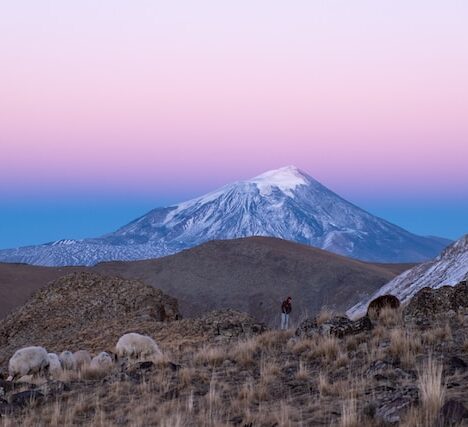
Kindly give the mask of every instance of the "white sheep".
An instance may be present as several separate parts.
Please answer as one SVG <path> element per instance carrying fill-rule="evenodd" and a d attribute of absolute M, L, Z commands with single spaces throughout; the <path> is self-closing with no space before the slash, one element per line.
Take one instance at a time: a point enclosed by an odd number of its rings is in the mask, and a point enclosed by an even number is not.
<path fill-rule="evenodd" d="M 62 369 L 67 370 L 76 370 L 77 368 L 77 363 L 74 357 L 73 353 L 67 350 L 68 351 L 64 351 L 59 355 L 59 359 L 61 363 Z"/>
<path fill-rule="evenodd" d="M 90 353 L 86 350 L 78 350 L 80 351 L 76 351 L 73 355 L 77 365 L 78 370 L 79 369 L 83 369 L 83 368 L 91 363 L 91 358 Z"/>
<path fill-rule="evenodd" d="M 27 375 L 36 375 L 45 372 L 47 373 L 49 365 L 49 359 L 47 351 L 43 347 L 35 346 L 31 346 L 16 351 L 9 361 L 9 375 L 8 382 Z"/>
<path fill-rule="evenodd" d="M 49 363 L 49 372 L 53 378 L 58 378 L 62 372 L 62 366 L 58 355 L 54 353 L 48 353 Z"/>
<path fill-rule="evenodd" d="M 116 351 L 118 356 L 139 359 L 148 358 L 162 354 L 156 342 L 151 337 L 135 333 L 128 333 L 120 337 L 116 345 Z"/>
<path fill-rule="evenodd" d="M 101 352 L 91 360 L 90 367 L 91 369 L 96 370 L 105 370 L 110 369 L 113 365 L 113 360 L 110 354 L 106 352 Z"/>

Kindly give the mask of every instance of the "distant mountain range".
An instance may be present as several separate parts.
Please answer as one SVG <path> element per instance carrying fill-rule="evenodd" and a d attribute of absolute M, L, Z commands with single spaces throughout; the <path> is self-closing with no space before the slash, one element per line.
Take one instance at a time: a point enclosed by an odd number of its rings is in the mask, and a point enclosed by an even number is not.
<path fill-rule="evenodd" d="M 201 197 L 173 206 L 155 209 L 116 231 L 98 238 L 79 240 L 62 240 L 47 244 L 0 251 L 0 261 L 26 263 L 45 266 L 92 265 L 103 261 L 148 259 L 169 255 L 211 240 L 230 239 L 252 236 L 272 236 L 317 247 L 339 254 L 367 261 L 382 262 L 421 262 L 435 257 L 450 241 L 435 237 L 418 236 L 367 212 L 345 200 L 297 168 L 290 166 L 267 172 L 250 180 L 236 182 Z"/>
<path fill-rule="evenodd" d="M 421 289 L 425 287 L 436 288 L 446 285 L 453 286 L 464 280 L 468 280 L 468 234 L 467 234 L 448 247 L 438 256 L 433 260 L 424 263 L 404 272 L 392 280 L 370 296 L 348 310 L 347 315 L 355 317 L 365 313 L 368 303 L 373 299 L 381 295 L 390 294 L 397 296 L 402 302 L 406 302 L 416 293 Z"/>

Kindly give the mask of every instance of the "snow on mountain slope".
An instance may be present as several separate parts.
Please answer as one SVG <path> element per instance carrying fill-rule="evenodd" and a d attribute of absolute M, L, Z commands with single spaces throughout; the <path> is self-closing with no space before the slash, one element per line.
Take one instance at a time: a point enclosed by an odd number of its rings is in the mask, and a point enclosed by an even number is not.
<path fill-rule="evenodd" d="M 467 234 L 447 248 L 437 257 L 433 260 L 419 265 L 401 274 L 385 285 L 370 297 L 361 302 L 348 310 L 347 315 L 354 317 L 358 317 L 366 312 L 368 303 L 375 298 L 382 295 L 389 294 L 395 295 L 403 302 L 409 300 L 416 292 L 425 287 L 438 288 L 445 285 L 449 285 L 453 286 L 463 280 L 468 279 L 468 234 Z"/>
<path fill-rule="evenodd" d="M 65 240 L 66 244 L 51 244 L 0 251 L 0 261 L 13 262 L 23 262 L 42 265 L 91 265 L 102 261 L 117 260 L 146 259 L 175 253 L 211 240 L 229 239 L 252 236 L 270 236 L 312 245 L 329 251 L 363 260 L 386 262 L 415 262 L 427 260 L 438 254 L 444 245 L 436 239 L 414 235 L 399 227 L 368 213 L 343 199 L 303 172 L 291 165 L 280 169 L 267 172 L 252 179 L 233 183 L 200 197 L 173 206 L 155 209 L 113 233 L 97 238 L 78 241 Z"/>

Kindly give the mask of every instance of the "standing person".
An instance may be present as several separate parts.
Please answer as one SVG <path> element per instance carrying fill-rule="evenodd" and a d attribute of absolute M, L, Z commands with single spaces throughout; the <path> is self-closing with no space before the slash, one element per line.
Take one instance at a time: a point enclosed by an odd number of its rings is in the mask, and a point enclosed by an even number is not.
<path fill-rule="evenodd" d="M 285 330 L 288 329 L 289 323 L 289 314 L 291 313 L 292 307 L 291 303 L 292 299 L 289 295 L 288 298 L 282 302 L 281 309 L 282 313 L 281 314 L 281 330 Z"/>

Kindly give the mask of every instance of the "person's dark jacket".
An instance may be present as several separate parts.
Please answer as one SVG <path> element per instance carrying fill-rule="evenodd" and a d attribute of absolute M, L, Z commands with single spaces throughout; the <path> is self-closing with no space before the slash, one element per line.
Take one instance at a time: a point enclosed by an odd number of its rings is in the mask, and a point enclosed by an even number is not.
<path fill-rule="evenodd" d="M 291 302 L 288 300 L 284 300 L 282 303 L 281 307 L 282 313 L 289 314 L 291 313 L 292 307 Z"/>

